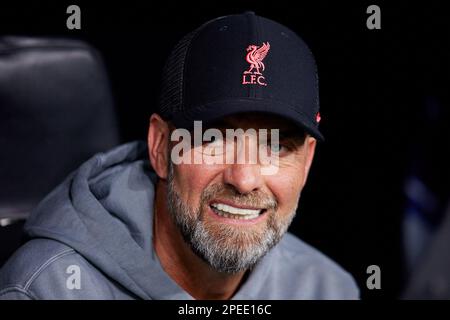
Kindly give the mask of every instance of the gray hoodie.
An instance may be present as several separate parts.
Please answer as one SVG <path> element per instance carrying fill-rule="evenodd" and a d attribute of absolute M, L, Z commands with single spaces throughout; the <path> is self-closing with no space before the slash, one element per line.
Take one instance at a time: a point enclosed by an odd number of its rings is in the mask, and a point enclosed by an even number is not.
<path fill-rule="evenodd" d="M 14 254 L 0 271 L 0 299 L 193 299 L 190 295 L 175 283 L 162 268 L 152 246 L 152 218 L 156 176 L 149 165 L 145 142 L 133 142 L 118 147 L 106 153 L 98 154 L 86 162 L 43 200 L 32 213 L 24 228 L 31 239 Z M 359 292 L 352 277 L 328 258 L 288 232 L 279 243 L 254 268 L 233 299 L 358 299 Z"/>

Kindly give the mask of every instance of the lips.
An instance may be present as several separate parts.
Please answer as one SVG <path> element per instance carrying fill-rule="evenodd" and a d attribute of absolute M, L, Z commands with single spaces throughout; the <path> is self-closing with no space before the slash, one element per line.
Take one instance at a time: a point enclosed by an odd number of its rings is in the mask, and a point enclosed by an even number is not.
<path fill-rule="evenodd" d="M 243 220 L 250 220 L 256 218 L 266 211 L 266 209 L 254 208 L 243 208 L 219 202 L 211 203 L 210 206 L 214 213 L 220 216 L 227 218 Z"/>

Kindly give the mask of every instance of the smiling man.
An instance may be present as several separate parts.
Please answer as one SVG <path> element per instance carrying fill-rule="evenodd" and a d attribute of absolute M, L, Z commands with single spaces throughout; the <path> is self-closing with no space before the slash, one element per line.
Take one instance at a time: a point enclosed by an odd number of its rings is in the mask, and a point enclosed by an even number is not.
<path fill-rule="evenodd" d="M 208 22 L 182 39 L 173 51 L 164 70 L 159 111 L 151 116 L 147 142 L 129 143 L 94 157 L 85 163 L 42 201 L 27 221 L 26 230 L 30 239 L 8 262 L 0 272 L 0 299 L 353 299 L 358 298 L 358 290 L 351 276 L 328 258 L 286 231 L 294 217 L 313 159 L 317 140 L 324 139 L 319 131 L 318 77 L 314 58 L 304 42 L 290 30 L 276 22 L 248 13 L 223 17 Z M 195 121 L 200 121 L 203 127 L 196 134 Z"/>

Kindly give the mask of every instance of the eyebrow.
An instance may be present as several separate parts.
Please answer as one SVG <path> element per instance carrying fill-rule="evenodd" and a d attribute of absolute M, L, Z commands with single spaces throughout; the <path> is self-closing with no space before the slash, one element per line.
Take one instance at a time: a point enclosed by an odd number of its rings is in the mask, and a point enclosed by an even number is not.
<path fill-rule="evenodd" d="M 280 139 L 297 138 L 302 138 L 305 136 L 305 132 L 303 130 L 299 129 L 280 129 L 279 135 Z"/>

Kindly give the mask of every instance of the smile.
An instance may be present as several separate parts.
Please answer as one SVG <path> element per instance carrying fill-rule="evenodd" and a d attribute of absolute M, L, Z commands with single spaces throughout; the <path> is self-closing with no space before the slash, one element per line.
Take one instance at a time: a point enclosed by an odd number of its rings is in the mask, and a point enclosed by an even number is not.
<path fill-rule="evenodd" d="M 243 220 L 249 220 L 254 219 L 261 215 L 267 209 L 258 209 L 240 208 L 225 204 L 221 203 L 212 203 L 210 206 L 213 211 L 218 215 L 227 218 Z"/>

